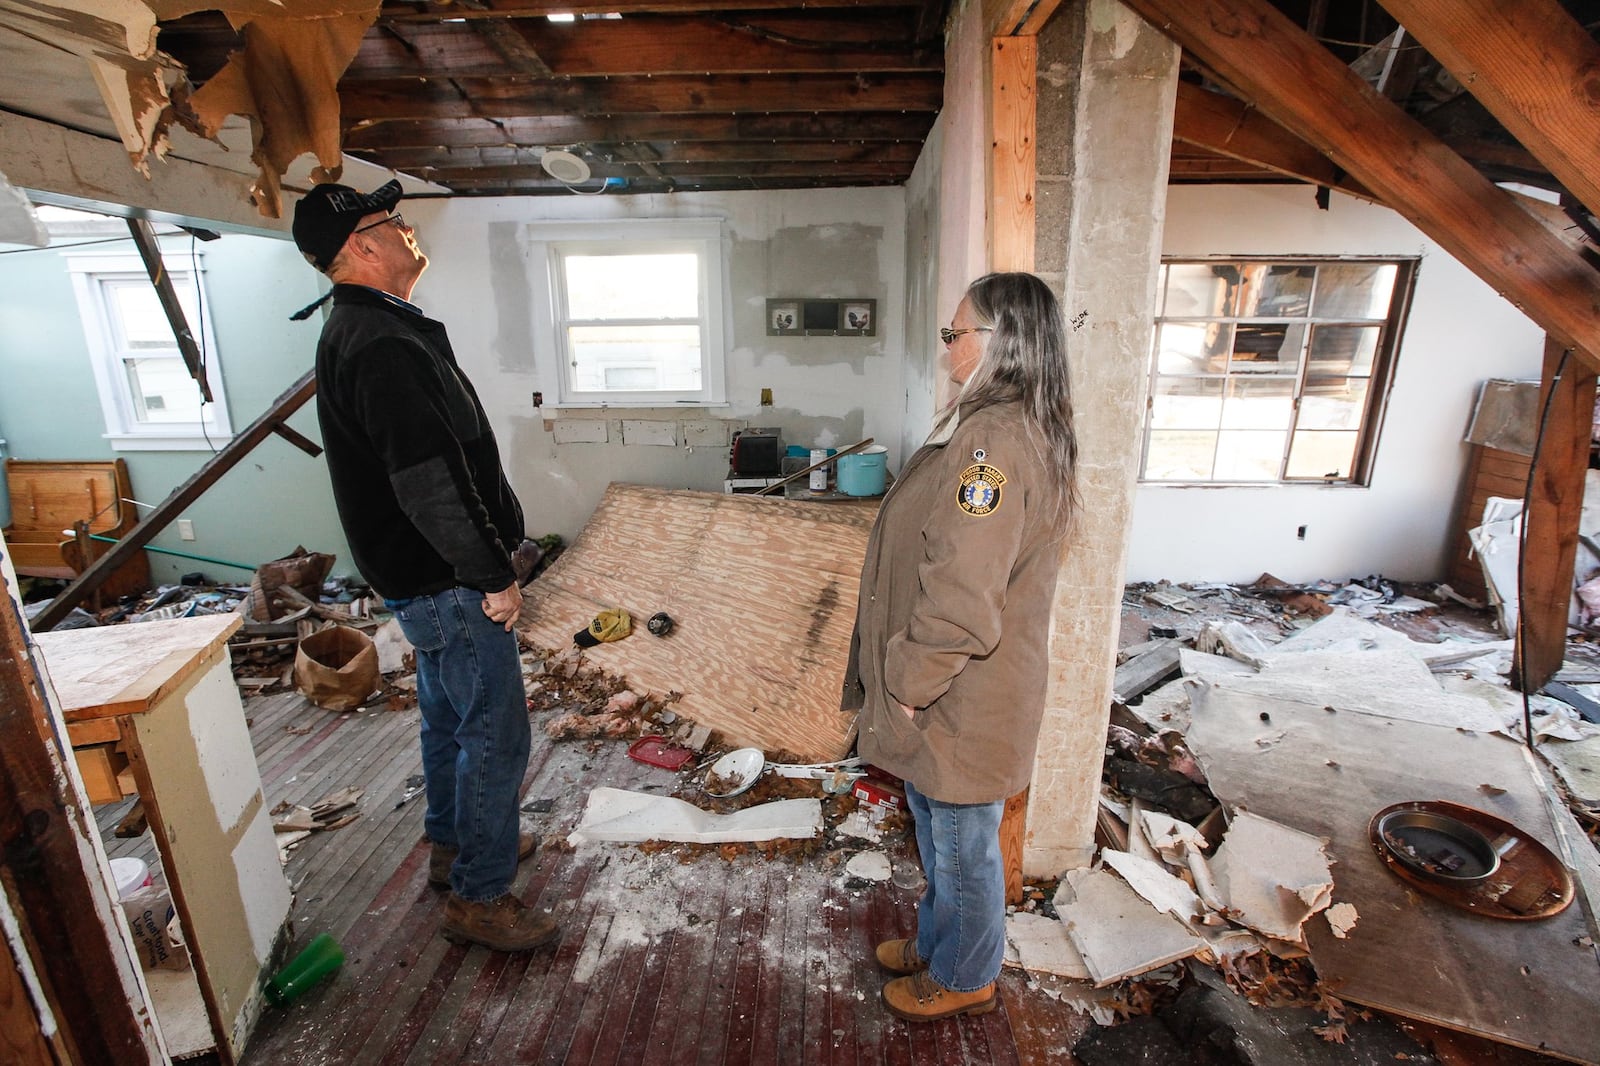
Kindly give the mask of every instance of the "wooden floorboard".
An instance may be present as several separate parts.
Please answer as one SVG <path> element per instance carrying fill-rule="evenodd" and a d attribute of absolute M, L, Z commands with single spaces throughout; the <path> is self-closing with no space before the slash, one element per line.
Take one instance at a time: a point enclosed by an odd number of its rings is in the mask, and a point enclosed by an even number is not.
<path fill-rule="evenodd" d="M 883 980 L 870 954 L 877 941 L 913 933 L 916 890 L 846 880 L 842 863 L 855 846 L 800 859 L 702 853 L 686 863 L 678 852 L 648 853 L 630 846 L 543 847 L 520 868 L 513 889 L 526 903 L 550 910 L 564 932 L 554 948 L 519 956 L 455 946 L 436 935 L 446 895 L 428 887 L 421 795 L 397 809 L 407 778 L 421 773 L 415 708 L 335 714 L 312 706 L 295 693 L 273 693 L 245 701 L 267 801 L 310 804 L 337 787 L 362 787 L 361 817 L 337 830 L 314 834 L 290 852 L 285 869 L 296 896 L 291 916 L 298 944 L 327 931 L 345 947 L 346 963 L 337 976 L 282 1010 L 267 1009 L 243 1056 L 242 1066 L 421 1066 L 540 1063 L 580 1066 L 802 1064 L 806 1066 L 919 1066 L 924 1063 L 1070 1064 L 1067 1050 L 1083 1024 L 1073 1012 L 1009 977 L 1002 1010 L 983 1018 L 912 1026 L 889 1017 L 878 1000 Z M 561 840 L 576 825 L 590 789 L 601 785 L 670 792 L 677 776 L 627 759 L 623 743 L 550 743 L 536 721 L 533 750 L 524 784 L 525 805 L 524 824 L 547 840 Z M 109 834 L 132 800 L 95 809 L 109 855 L 140 856 L 160 873 L 150 836 L 119 840 Z"/>

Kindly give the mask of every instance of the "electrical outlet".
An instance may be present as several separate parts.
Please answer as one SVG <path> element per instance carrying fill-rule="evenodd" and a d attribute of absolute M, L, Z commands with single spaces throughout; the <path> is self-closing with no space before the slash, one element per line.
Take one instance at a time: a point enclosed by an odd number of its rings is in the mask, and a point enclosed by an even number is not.
<path fill-rule="evenodd" d="M 180 519 L 176 522 L 180 539 L 186 541 L 193 541 L 196 539 L 192 521 L 188 519 Z"/>

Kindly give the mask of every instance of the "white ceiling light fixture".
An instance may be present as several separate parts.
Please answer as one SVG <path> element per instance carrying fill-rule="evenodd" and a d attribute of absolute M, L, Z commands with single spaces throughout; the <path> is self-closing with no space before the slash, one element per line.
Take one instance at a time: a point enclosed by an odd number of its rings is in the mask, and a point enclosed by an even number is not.
<path fill-rule="evenodd" d="M 587 181 L 591 175 L 590 168 L 585 161 L 573 153 L 563 150 L 547 150 L 541 156 L 540 163 L 549 175 L 566 184 L 577 184 Z"/>

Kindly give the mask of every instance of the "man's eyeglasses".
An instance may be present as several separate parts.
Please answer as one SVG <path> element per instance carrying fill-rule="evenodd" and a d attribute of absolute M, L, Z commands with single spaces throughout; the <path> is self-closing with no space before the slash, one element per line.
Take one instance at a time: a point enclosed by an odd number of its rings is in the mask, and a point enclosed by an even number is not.
<path fill-rule="evenodd" d="M 406 223 L 402 214 L 397 212 L 375 222 L 359 227 L 352 231 L 353 234 L 358 234 L 383 225 L 392 224 L 398 228 L 406 228 Z"/>
<path fill-rule="evenodd" d="M 939 335 L 943 343 L 948 345 L 960 336 L 971 333 L 992 331 L 992 327 L 975 327 L 956 329 L 948 327 L 942 327 L 939 331 Z"/>

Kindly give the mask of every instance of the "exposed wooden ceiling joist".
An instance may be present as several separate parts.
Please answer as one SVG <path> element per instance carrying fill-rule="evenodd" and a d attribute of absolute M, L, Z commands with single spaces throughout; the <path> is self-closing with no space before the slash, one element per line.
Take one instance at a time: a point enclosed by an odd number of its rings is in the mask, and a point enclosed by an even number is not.
<path fill-rule="evenodd" d="M 1600 274 L 1456 153 L 1351 71 L 1307 33 L 1262 0 L 1127 0 L 1127 4 L 1178 42 L 1267 115 L 1321 151 L 1499 291 L 1563 343 L 1575 345 L 1591 367 L 1600 363 Z"/>
<path fill-rule="evenodd" d="M 1591 212 L 1600 212 L 1600 47 L 1556 0 L 1379 0 L 1457 80 Z"/>
<path fill-rule="evenodd" d="M 747 76 L 743 75 L 636 77 L 550 81 L 513 81 L 501 79 L 457 79 L 419 84 L 414 81 L 361 83 L 340 89 L 343 113 L 373 119 L 517 118 L 532 113 L 599 115 L 638 113 L 667 114 L 720 113 L 742 111 L 783 112 L 850 111 L 859 109 L 937 112 L 942 102 L 942 76 L 931 74 L 823 75 Z"/>
<path fill-rule="evenodd" d="M 401 120 L 376 122 L 347 131 L 345 149 L 354 152 L 377 149 L 563 145 L 584 142 L 669 141 L 747 141 L 761 143 L 826 140 L 908 142 L 919 146 L 933 123 L 933 112 L 838 112 L 822 114 L 763 114 L 558 116 L 506 119 Z"/>

